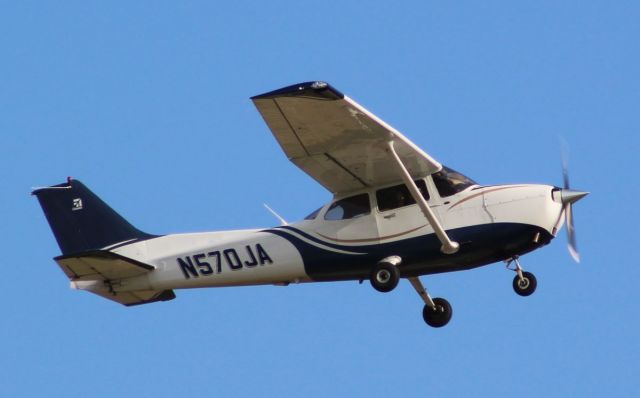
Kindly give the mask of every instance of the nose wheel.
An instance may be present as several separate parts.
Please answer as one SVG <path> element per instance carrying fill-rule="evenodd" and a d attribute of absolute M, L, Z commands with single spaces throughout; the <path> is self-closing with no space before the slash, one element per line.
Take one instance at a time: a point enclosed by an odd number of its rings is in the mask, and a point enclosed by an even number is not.
<path fill-rule="evenodd" d="M 537 286 L 537 282 L 536 278 L 532 273 L 524 271 L 519 261 L 518 255 L 507 261 L 507 268 L 516 272 L 517 274 L 513 280 L 513 288 L 516 294 L 523 296 L 529 296 L 535 292 Z M 512 261 L 515 265 L 514 268 L 510 268 Z"/>
<path fill-rule="evenodd" d="M 513 288 L 516 293 L 521 296 L 528 296 L 534 293 L 536 289 L 537 285 L 537 281 L 535 277 L 532 273 L 528 272 L 522 272 L 522 276 L 516 275 L 513 281 Z"/>

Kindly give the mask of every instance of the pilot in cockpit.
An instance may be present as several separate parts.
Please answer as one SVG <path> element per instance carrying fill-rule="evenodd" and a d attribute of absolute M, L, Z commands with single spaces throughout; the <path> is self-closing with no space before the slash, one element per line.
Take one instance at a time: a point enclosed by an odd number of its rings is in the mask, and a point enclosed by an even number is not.
<path fill-rule="evenodd" d="M 409 204 L 410 204 L 408 199 L 404 191 L 400 189 L 395 191 L 394 199 L 395 203 L 394 202 L 393 208 L 397 208 L 405 206 Z"/>

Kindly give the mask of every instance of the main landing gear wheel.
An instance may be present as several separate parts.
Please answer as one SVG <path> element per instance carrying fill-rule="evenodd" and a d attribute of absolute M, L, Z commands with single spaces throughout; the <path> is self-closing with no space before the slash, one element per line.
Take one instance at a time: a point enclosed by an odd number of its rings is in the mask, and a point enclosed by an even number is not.
<path fill-rule="evenodd" d="M 537 281 L 535 277 L 532 273 L 528 272 L 522 272 L 522 278 L 518 275 L 516 275 L 513 281 L 513 288 L 516 293 L 521 296 L 528 296 L 534 293 L 536 289 L 537 285 Z"/>
<path fill-rule="evenodd" d="M 434 298 L 433 303 L 435 304 L 435 308 L 430 306 L 426 304 L 423 309 L 423 318 L 426 323 L 430 326 L 436 328 L 442 327 L 446 325 L 450 320 L 452 316 L 452 308 L 449 302 L 442 298 Z"/>
<path fill-rule="evenodd" d="M 380 292 L 390 292 L 398 285 L 400 278 L 400 273 L 396 265 L 386 262 L 380 262 L 373 269 L 370 276 L 370 281 L 373 288 Z"/>

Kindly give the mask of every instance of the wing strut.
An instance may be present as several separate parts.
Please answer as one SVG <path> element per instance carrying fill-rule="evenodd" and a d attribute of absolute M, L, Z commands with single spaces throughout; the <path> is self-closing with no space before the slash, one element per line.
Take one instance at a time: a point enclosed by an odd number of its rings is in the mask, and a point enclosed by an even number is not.
<path fill-rule="evenodd" d="M 434 230 L 436 235 L 442 244 L 441 251 L 446 254 L 451 254 L 456 253 L 459 249 L 459 243 L 451 240 L 421 194 L 420 193 L 419 189 L 395 150 L 393 141 L 389 141 L 387 149 L 394 159 L 403 180 L 405 184 L 408 188 L 412 196 L 422 211 L 427 220 Z"/>

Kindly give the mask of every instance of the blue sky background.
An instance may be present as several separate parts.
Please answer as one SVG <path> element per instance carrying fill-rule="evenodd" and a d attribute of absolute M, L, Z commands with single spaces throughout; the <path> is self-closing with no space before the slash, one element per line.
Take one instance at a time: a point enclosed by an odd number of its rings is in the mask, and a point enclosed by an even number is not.
<path fill-rule="evenodd" d="M 0 137 L 2 276 L 0 284 L 0 396 L 42 397 L 185 396 L 514 396 L 638 396 L 640 352 L 638 238 L 638 176 L 640 81 L 640 3 L 632 1 L 440 2 L 314 2 L 310 1 L 228 2 L 6 2 L 0 3 Z M 422 323 L 420 299 L 405 280 L 392 294 L 378 294 L 368 284 L 342 283 L 178 291 L 175 301 L 127 309 L 91 294 L 70 290 L 65 276 L 51 259 L 60 252 L 30 187 L 60 183 L 69 175 L 81 180 L 139 228 L 154 233 L 163 233 L 272 226 L 278 223 L 261 205 L 266 202 L 288 219 L 300 219 L 331 196 L 286 159 L 248 97 L 308 79 L 326 80 L 384 119 L 440 161 L 462 171 L 482 183 L 533 182 L 561 184 L 559 135 L 569 143 L 572 186 L 593 192 L 574 208 L 583 263 L 576 266 L 568 256 L 564 232 L 549 246 L 521 260 L 539 278 L 538 292 L 527 299 L 515 295 L 510 287 L 513 274 L 497 264 L 475 270 L 423 278 L 433 295 L 445 297 L 454 305 L 454 317 L 447 327 L 436 331 Z"/>

